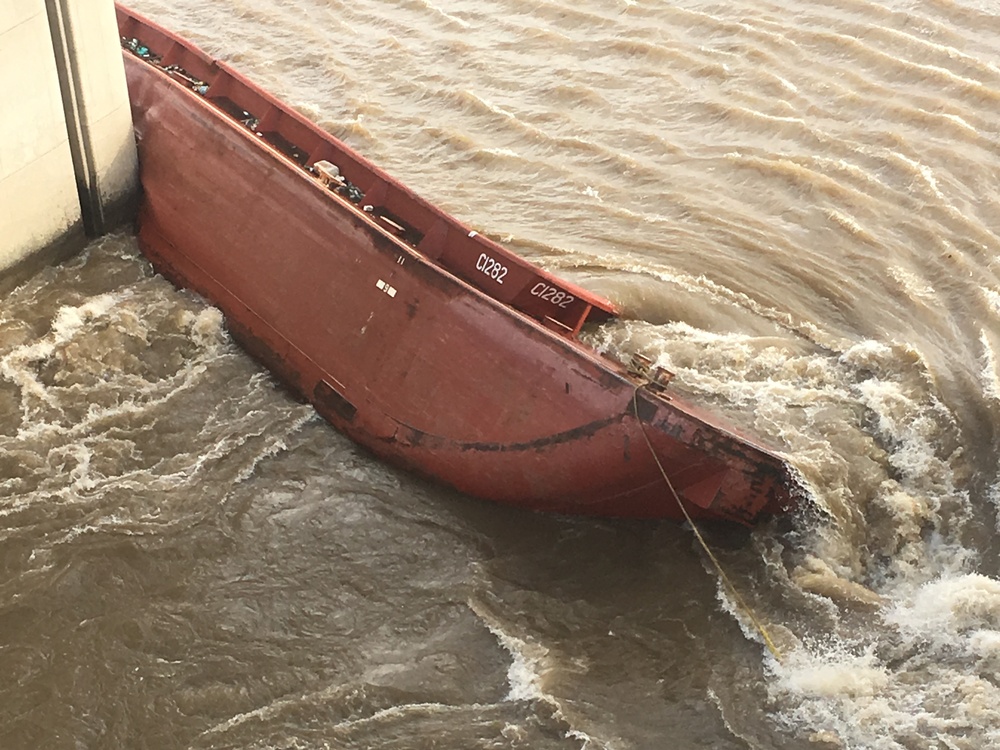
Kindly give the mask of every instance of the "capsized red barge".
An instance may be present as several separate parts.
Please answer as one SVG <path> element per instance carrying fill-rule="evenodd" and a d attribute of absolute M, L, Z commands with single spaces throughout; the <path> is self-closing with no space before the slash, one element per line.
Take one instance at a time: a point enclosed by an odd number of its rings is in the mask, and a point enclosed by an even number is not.
<path fill-rule="evenodd" d="M 118 6 L 117 13 L 138 147 L 143 198 L 139 218 L 139 244 L 156 269 L 179 285 L 194 289 L 222 309 L 232 335 L 336 427 L 387 460 L 429 476 L 473 496 L 548 511 L 627 517 L 683 517 L 657 463 L 658 459 L 691 516 L 744 522 L 789 509 L 798 491 L 792 470 L 781 457 L 674 394 L 657 377 L 643 376 L 605 358 L 576 339 L 583 324 L 604 322 L 617 314 L 612 303 L 549 274 L 450 217 L 228 66 L 131 10 Z"/>

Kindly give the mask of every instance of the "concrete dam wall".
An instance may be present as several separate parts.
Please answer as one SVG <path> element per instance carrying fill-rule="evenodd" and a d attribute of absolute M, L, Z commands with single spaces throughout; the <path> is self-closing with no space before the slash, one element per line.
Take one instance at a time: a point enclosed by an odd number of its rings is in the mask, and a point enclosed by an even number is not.
<path fill-rule="evenodd" d="M 137 188 L 136 153 L 113 0 L 6 0 L 0 4 L 0 234 L 0 291 L 11 287 L 44 264 L 64 258 L 82 248 L 88 239 L 101 235 L 131 216 Z"/>

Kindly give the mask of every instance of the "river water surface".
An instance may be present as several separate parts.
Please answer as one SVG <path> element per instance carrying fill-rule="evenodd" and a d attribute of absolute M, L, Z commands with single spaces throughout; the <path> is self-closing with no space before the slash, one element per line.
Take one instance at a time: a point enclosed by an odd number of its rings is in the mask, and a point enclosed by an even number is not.
<path fill-rule="evenodd" d="M 652 748 L 955 750 L 1000 749 L 1000 585 L 996 427 L 1000 410 L 1000 10 L 985 0 L 814 1 L 486 0 L 136 0 L 137 9 L 229 62 L 462 220 L 544 266 L 622 304 L 625 319 L 587 335 L 612 356 L 641 351 L 675 371 L 681 387 L 780 447 L 810 484 L 813 509 L 746 533 L 714 531 L 708 536 L 734 585 L 778 646 L 775 655 L 682 525 L 547 517 L 476 502 L 385 467 L 321 422 L 229 341 L 218 311 L 152 274 L 128 233 L 104 239 L 64 266 L 47 270 L 0 304 L 0 748 Z"/>

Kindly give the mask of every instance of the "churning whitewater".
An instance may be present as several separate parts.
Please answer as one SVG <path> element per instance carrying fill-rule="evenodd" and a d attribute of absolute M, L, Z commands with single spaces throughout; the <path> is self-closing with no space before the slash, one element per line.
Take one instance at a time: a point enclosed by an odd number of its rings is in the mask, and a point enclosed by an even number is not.
<path fill-rule="evenodd" d="M 624 319 L 586 332 L 587 342 L 614 357 L 644 354 L 674 372 L 677 387 L 778 446 L 805 479 L 813 497 L 798 514 L 749 531 L 704 529 L 741 605 L 686 527 L 548 516 L 475 502 L 388 468 L 328 427 L 234 345 L 217 310 L 152 274 L 128 231 L 105 238 L 63 266 L 47 270 L 0 301 L 0 672 L 0 747 L 176 748 L 651 748 L 944 750 L 1000 748 L 1000 585 L 996 427 L 1000 405 L 1000 11 L 981 1 L 606 2 L 303 0 L 293 4 L 136 0 L 136 9 L 227 61 L 447 211 L 546 268 L 623 305 Z"/>

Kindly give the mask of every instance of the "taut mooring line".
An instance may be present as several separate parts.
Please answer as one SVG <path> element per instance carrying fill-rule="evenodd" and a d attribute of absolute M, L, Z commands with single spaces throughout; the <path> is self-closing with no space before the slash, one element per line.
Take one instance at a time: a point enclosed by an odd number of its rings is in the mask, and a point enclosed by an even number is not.
<path fill-rule="evenodd" d="M 757 617 L 754 611 L 744 600 L 724 570 L 720 562 L 710 548 L 679 496 L 668 476 L 647 434 L 642 420 L 639 415 L 637 397 L 639 386 L 635 386 L 633 393 L 633 409 L 638 425 L 652 457 L 673 497 L 688 523 L 691 527 L 700 545 L 711 561 L 736 603 L 738 608 L 746 614 L 755 628 L 761 636 L 770 652 L 778 662 L 782 662 L 782 655 L 771 638 L 766 628 Z"/>

